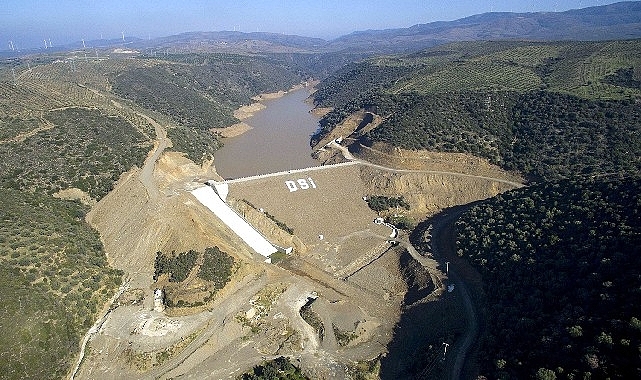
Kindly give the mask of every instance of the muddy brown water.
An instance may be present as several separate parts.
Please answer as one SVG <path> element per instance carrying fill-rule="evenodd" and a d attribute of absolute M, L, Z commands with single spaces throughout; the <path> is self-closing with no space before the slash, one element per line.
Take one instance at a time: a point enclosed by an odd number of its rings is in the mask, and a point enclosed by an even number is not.
<path fill-rule="evenodd" d="M 304 102 L 310 94 L 308 87 L 289 92 L 282 97 L 264 101 L 266 108 L 257 112 L 253 117 L 243 120 L 254 128 L 239 136 L 222 140 L 225 145 L 214 154 L 216 170 L 224 179 L 238 178 L 289 170 L 320 166 L 320 162 L 311 158 L 310 137 L 318 127 L 318 118 L 309 112 L 313 108 L 311 104 Z"/>

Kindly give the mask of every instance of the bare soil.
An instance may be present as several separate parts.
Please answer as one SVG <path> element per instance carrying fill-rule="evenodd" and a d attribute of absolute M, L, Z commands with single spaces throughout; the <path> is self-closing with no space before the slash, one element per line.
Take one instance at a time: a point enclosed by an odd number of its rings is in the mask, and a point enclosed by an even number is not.
<path fill-rule="evenodd" d="M 125 272 L 129 288 L 115 305 L 98 333 L 94 335 L 76 378 L 234 378 L 266 358 L 287 355 L 311 378 L 340 379 L 347 377 L 347 367 L 386 355 L 410 289 L 416 289 L 421 299 L 411 301 L 418 304 L 439 299 L 442 293 L 442 275 L 435 261 L 419 257 L 407 242 L 397 247 L 388 245 L 391 228 L 372 222 L 379 215 L 368 208 L 362 197 L 373 195 L 403 195 L 412 206 L 408 216 L 418 220 L 447 207 L 489 197 L 514 187 L 509 181 L 516 178 L 472 157 L 419 152 L 387 151 L 382 146 L 359 155 L 393 167 L 361 164 L 285 174 L 230 185 L 229 202 L 271 241 L 281 246 L 294 248 L 294 253 L 278 265 L 267 264 L 188 192 L 210 179 L 220 179 L 210 161 L 199 167 L 179 153 L 164 153 L 163 148 L 170 145 L 161 126 L 154 122 L 158 139 L 143 168 L 137 168 L 123 175 L 114 190 L 94 206 L 87 219 L 100 233 L 111 265 Z M 203 250 L 213 245 L 234 256 L 239 265 L 231 281 L 204 307 L 153 311 L 153 291 L 162 284 L 153 282 L 153 264 L 157 252 Z M 316 297 L 312 307 L 324 325 L 323 339 L 300 317 L 299 310 L 311 297 Z M 280 228 L 266 213 L 294 230 L 293 236 Z M 335 336 L 334 328 L 352 338 L 345 344 Z M 339 157 L 341 153 L 328 150 L 328 154 Z"/>
<path fill-rule="evenodd" d="M 219 135 L 225 138 L 229 138 L 238 136 L 252 129 L 252 126 L 244 122 L 240 122 L 228 127 L 222 128 L 218 128 L 210 129 L 211 132 Z"/>

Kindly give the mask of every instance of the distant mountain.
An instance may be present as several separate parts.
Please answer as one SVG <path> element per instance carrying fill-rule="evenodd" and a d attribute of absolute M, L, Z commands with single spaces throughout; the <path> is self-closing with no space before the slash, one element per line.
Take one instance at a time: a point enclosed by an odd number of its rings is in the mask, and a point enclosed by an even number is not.
<path fill-rule="evenodd" d="M 260 53 L 291 53 L 316 51 L 328 44 L 324 39 L 274 33 L 260 32 L 249 33 L 232 31 L 220 31 L 216 32 L 191 32 L 145 41 L 140 41 L 135 45 L 140 48 L 168 48 L 178 51 L 218 51 Z"/>
<path fill-rule="evenodd" d="M 408 28 L 360 31 L 332 40 L 328 46 L 333 50 L 355 49 L 372 51 L 395 52 L 416 50 L 454 41 L 493 40 L 515 39 L 526 40 L 600 40 L 641 38 L 641 0 L 560 12 L 515 13 L 501 12 L 486 13 L 448 22 L 436 22 L 415 25 Z"/>
<path fill-rule="evenodd" d="M 190 32 L 147 40 L 128 37 L 124 43 L 121 39 L 85 41 L 88 48 L 112 48 L 126 46 L 133 49 L 163 50 L 174 53 L 200 52 L 257 53 L 340 53 L 359 58 L 378 54 L 412 52 L 450 42 L 482 40 L 539 40 L 543 41 L 566 40 L 615 40 L 641 38 L 641 1 L 629 1 L 607 5 L 560 12 L 517 13 L 503 12 L 484 13 L 452 21 L 440 21 L 397 29 L 359 31 L 328 41 L 318 38 L 263 32 L 250 33 L 231 31 L 203 32 Z M 82 41 L 78 41 L 52 50 L 57 51 L 82 48 Z M 42 53 L 42 49 L 30 49 L 17 54 Z M 17 53 L 4 51 L 0 56 L 13 56 Z"/>
<path fill-rule="evenodd" d="M 192 32 L 134 43 L 139 47 L 167 48 L 178 51 L 215 51 L 265 53 L 344 52 L 361 55 L 415 51 L 454 41 L 495 40 L 611 40 L 641 38 L 641 1 L 631 1 L 562 12 L 513 13 L 505 12 L 495 12 L 476 15 L 453 21 L 442 21 L 415 25 L 407 28 L 359 31 L 328 41 L 318 38 L 314 38 L 263 32 L 247 33 L 231 31 L 211 32 Z"/>

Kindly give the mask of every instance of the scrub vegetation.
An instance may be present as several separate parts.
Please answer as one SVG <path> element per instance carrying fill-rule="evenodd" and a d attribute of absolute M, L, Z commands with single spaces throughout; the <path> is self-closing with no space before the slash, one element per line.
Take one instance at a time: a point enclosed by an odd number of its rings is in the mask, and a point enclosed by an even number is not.
<path fill-rule="evenodd" d="M 458 221 L 457 254 L 471 262 L 483 279 L 482 322 L 484 328 L 477 357 L 482 377 L 505 379 L 519 378 L 560 379 L 595 378 L 638 378 L 641 374 L 639 306 L 639 251 L 641 232 L 639 189 L 641 113 L 641 60 L 633 52 L 641 49 L 641 40 L 598 42 L 469 42 L 444 45 L 413 54 L 374 58 L 347 66 L 320 83 L 314 99 L 317 105 L 334 109 L 322 119 L 318 134 L 311 139 L 315 144 L 351 114 L 362 110 L 382 116 L 384 122 L 365 134 L 354 133 L 352 150 L 379 142 L 406 149 L 466 153 L 483 157 L 505 169 L 522 174 L 532 185 L 477 204 Z M 385 209 L 388 202 L 373 198 L 368 202 L 374 210 Z M 429 365 L 417 362 L 418 369 Z"/>
<path fill-rule="evenodd" d="M 107 196 L 123 173 L 142 165 L 153 144 L 154 130 L 142 115 L 150 115 L 165 127 L 175 149 L 199 164 L 222 145 L 214 130 L 237 123 L 232 112 L 258 94 L 285 90 L 309 78 L 332 74 L 318 85 L 314 98 L 316 106 L 333 108 L 322 120 L 312 143 L 317 142 L 348 117 L 361 109 L 381 117 L 383 123 L 355 137 L 355 145 L 381 142 L 397 147 L 472 154 L 527 177 L 531 186 L 479 203 L 457 223 L 457 250 L 482 274 L 485 306 L 478 359 L 481 374 L 490 378 L 640 378 L 641 313 L 639 248 L 641 244 L 641 183 L 638 177 L 641 167 L 641 40 L 596 42 L 466 42 L 447 44 L 410 54 L 376 57 L 356 61 L 354 53 L 198 53 L 99 57 L 81 60 L 65 51 L 0 61 L 0 354 L 0 371 L 7 379 L 67 377 L 83 336 L 123 281 L 123 273 L 110 267 L 99 235 L 84 220 L 90 207 L 77 201 L 56 198 L 61 191 L 77 188 L 89 197 L 88 205 Z M 229 281 L 238 265 L 231 255 L 213 246 L 202 251 L 158 253 L 154 273 L 170 307 L 206 306 Z M 304 379 L 302 372 L 283 356 L 256 367 L 241 378 Z M 254 306 L 263 315 L 285 288 L 265 289 Z M 407 208 L 403 198 L 371 197 L 371 209 Z M 347 346 L 356 336 L 332 326 L 340 346 Z M 319 330 L 319 317 L 307 309 L 304 317 Z M 413 228 L 402 215 L 390 221 L 401 228 Z M 293 234 L 292 229 L 272 218 L 283 229 Z"/>
<path fill-rule="evenodd" d="M 568 178 L 572 173 L 635 172 L 641 170 L 639 131 L 641 125 L 640 98 L 641 60 L 632 52 L 641 48 L 640 40 L 631 41 L 566 43 L 494 42 L 453 43 L 410 55 L 375 58 L 345 67 L 321 83 L 315 95 L 315 102 L 319 106 L 335 108 L 319 122 L 321 127 L 311 143 L 316 143 L 349 115 L 361 109 L 376 113 L 385 119 L 381 125 L 359 138 L 359 143 L 370 145 L 374 142 L 383 142 L 403 148 L 468 153 L 486 158 L 508 170 L 515 170 L 533 180 L 544 178 Z"/>
<path fill-rule="evenodd" d="M 309 378 L 301 373 L 300 369 L 291 363 L 289 359 L 281 356 L 275 359 L 263 362 L 262 364 L 256 366 L 250 371 L 240 376 L 238 379 L 243 380 L 305 380 Z"/>
<path fill-rule="evenodd" d="M 8 378 L 49 378 L 64 377 L 74 356 L 78 352 L 80 338 L 94 322 L 94 317 L 120 284 L 122 272 L 109 268 L 98 234 L 83 220 L 88 208 L 76 202 L 57 199 L 44 194 L 0 188 L 0 296 L 2 300 L 0 332 L 0 372 Z"/>
<path fill-rule="evenodd" d="M 201 252 L 191 250 L 179 253 L 173 252 L 167 254 L 157 251 L 154 267 L 154 274 L 153 278 L 157 283 L 159 287 L 163 287 L 165 291 L 165 304 L 170 307 L 194 307 L 203 306 L 213 299 L 217 292 L 223 288 L 231 279 L 235 266 L 235 260 L 225 252 L 221 251 L 218 247 L 210 247 Z M 194 294 L 189 288 L 197 286 L 200 291 Z"/>

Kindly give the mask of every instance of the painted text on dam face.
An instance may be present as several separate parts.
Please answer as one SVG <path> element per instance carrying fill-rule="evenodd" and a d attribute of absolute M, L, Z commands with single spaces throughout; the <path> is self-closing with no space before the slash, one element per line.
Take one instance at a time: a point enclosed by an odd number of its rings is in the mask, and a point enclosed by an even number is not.
<path fill-rule="evenodd" d="M 316 189 L 317 187 L 315 183 L 311 177 L 309 177 L 306 179 L 289 180 L 285 181 L 286 188 L 287 187 L 291 193 L 300 190 Z"/>

